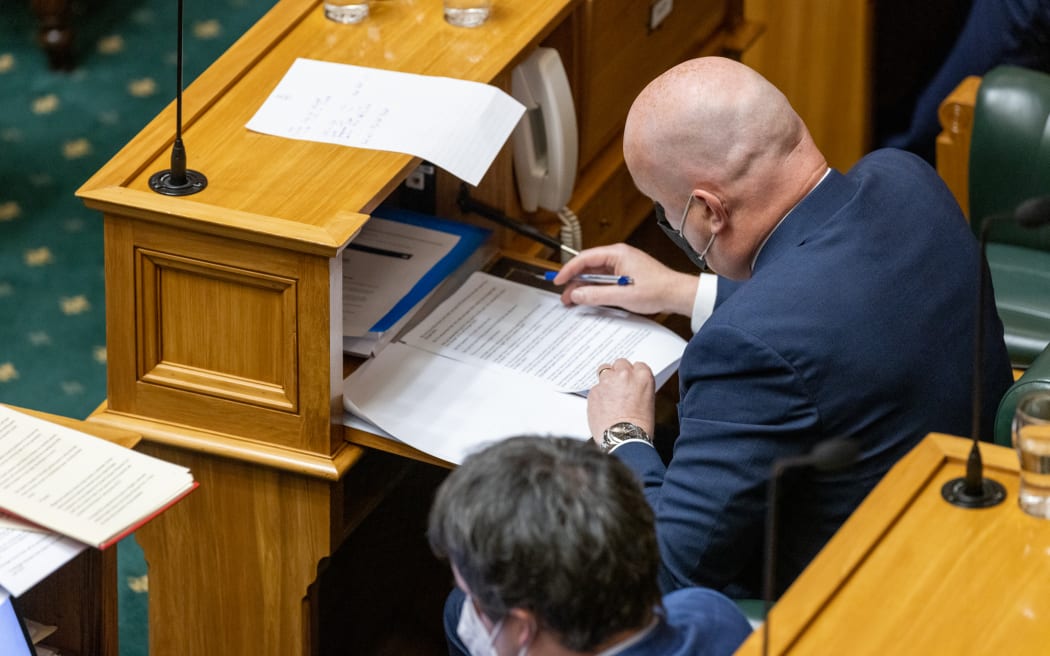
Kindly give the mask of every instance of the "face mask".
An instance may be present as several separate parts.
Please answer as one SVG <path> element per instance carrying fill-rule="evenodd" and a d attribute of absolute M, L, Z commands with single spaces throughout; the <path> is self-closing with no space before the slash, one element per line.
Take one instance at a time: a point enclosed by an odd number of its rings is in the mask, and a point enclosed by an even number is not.
<path fill-rule="evenodd" d="M 697 253 L 683 234 L 684 224 L 688 215 L 688 211 L 693 199 L 692 194 L 687 202 L 678 230 L 672 227 L 667 220 L 663 207 L 659 203 L 655 204 L 654 210 L 658 225 L 668 238 L 685 253 L 692 263 L 702 271 L 707 269 L 706 257 L 716 237 L 713 233 L 702 253 Z"/>
<path fill-rule="evenodd" d="M 468 595 L 464 601 L 456 631 L 471 656 L 498 656 L 493 644 L 502 627 L 502 620 L 496 624 L 491 635 L 487 631 L 475 608 L 471 599 Z"/>

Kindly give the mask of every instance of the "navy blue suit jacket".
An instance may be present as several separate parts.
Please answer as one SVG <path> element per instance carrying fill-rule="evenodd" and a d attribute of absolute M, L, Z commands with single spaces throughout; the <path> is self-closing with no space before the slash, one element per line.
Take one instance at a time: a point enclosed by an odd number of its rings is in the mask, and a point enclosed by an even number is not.
<path fill-rule="evenodd" d="M 668 466 L 645 444 L 628 443 L 613 451 L 639 475 L 655 514 L 663 564 L 661 584 L 665 591 L 690 585 L 705 585 L 739 596 L 759 596 L 767 482 L 775 459 L 807 453 L 818 441 L 842 435 L 860 442 L 858 463 L 839 472 L 794 471 L 784 476 L 778 544 L 778 591 L 792 581 L 888 469 L 929 432 L 971 434 L 971 389 L 979 246 L 953 198 L 932 168 L 913 154 L 885 149 L 866 156 L 845 176 L 834 170 L 784 219 L 761 249 L 750 279 L 741 283 L 721 282 L 715 312 L 689 342 L 680 365 L 679 434 Z M 984 434 L 989 435 L 995 408 L 1012 379 L 1000 323 L 989 293 L 986 314 Z"/>

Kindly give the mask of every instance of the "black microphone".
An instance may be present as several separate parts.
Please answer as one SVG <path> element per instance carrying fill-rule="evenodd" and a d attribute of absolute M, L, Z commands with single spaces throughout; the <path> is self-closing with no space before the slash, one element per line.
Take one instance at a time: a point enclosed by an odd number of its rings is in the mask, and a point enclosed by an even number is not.
<path fill-rule="evenodd" d="M 955 506 L 966 508 L 985 508 L 999 504 L 1005 499 L 1006 493 L 1004 487 L 996 481 L 983 476 L 983 463 L 979 448 L 983 398 L 982 393 L 985 289 L 987 285 L 988 271 L 985 260 L 988 233 L 992 225 L 1001 222 L 1012 222 L 1029 229 L 1036 228 L 1050 223 L 1050 196 L 1030 198 L 1018 205 L 1013 212 L 993 215 L 984 219 L 981 224 L 978 256 L 979 262 L 979 285 L 977 297 L 972 390 L 972 420 L 971 431 L 972 445 L 967 460 L 965 476 L 949 480 L 942 488 L 942 497 Z"/>
<path fill-rule="evenodd" d="M 458 207 L 465 213 L 473 213 L 493 221 L 529 238 L 554 249 L 559 250 L 573 256 L 578 255 L 579 252 L 532 226 L 512 219 L 498 210 L 472 198 L 466 185 L 462 184 L 457 200 Z"/>
<path fill-rule="evenodd" d="M 762 651 L 763 656 L 768 655 L 770 630 L 770 619 L 769 615 L 773 600 L 775 588 L 775 563 L 776 547 L 779 518 L 779 482 L 781 477 L 787 470 L 805 467 L 812 467 L 819 471 L 834 471 L 847 467 L 855 462 L 859 453 L 859 444 L 854 440 L 838 437 L 834 437 L 823 441 L 815 445 L 809 453 L 799 456 L 780 458 L 773 462 L 767 494 L 767 510 L 765 528 L 765 543 L 763 585 L 764 619 Z"/>
<path fill-rule="evenodd" d="M 150 177 L 149 185 L 152 190 L 158 193 L 171 196 L 182 196 L 194 194 L 204 189 L 207 185 L 207 178 L 198 171 L 187 169 L 186 151 L 182 140 L 183 34 L 183 0 L 179 0 L 177 11 L 177 54 L 176 135 L 171 154 L 171 168 L 157 172 Z"/>

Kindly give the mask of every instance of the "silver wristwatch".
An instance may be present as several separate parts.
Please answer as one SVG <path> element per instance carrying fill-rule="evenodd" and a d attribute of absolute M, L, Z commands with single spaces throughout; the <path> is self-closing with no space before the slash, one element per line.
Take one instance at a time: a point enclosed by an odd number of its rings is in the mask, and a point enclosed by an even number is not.
<path fill-rule="evenodd" d="M 602 450 L 607 453 L 620 444 L 629 440 L 643 440 L 652 446 L 652 439 L 641 427 L 629 422 L 620 422 L 611 426 L 604 431 L 602 440 L 600 445 Z"/>

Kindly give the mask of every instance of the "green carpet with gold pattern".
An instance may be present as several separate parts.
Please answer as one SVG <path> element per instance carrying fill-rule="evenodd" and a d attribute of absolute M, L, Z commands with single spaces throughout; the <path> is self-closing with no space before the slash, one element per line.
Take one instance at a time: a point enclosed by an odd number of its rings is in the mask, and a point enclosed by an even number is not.
<path fill-rule="evenodd" d="M 0 402 L 84 419 L 104 399 L 106 363 L 104 282 L 101 214 L 85 208 L 73 193 L 175 96 L 177 0 L 74 0 L 75 69 L 67 73 L 51 71 L 36 41 L 37 24 L 28 0 L 0 6 Z M 273 0 L 186 0 L 184 78 L 187 85 L 270 7 Z M 121 656 L 147 654 L 146 616 L 148 583 L 143 555 L 131 538 L 118 545 Z"/>

